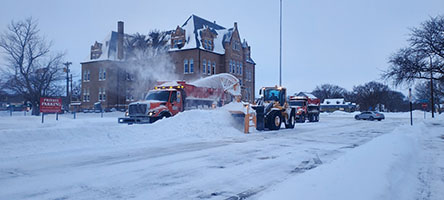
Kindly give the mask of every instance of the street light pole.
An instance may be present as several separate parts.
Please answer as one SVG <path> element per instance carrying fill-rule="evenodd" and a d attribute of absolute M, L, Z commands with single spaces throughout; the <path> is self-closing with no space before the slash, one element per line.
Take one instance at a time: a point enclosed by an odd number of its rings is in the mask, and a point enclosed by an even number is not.
<path fill-rule="evenodd" d="M 434 118 L 434 95 L 433 82 L 433 78 L 432 63 L 432 58 L 430 55 L 430 77 L 431 75 L 430 80 L 430 85 L 431 101 L 431 106 L 432 118 Z"/>
<path fill-rule="evenodd" d="M 68 110 L 69 103 L 70 105 L 69 89 L 69 74 L 70 70 L 69 69 L 69 65 L 73 64 L 71 63 L 73 62 L 66 62 L 62 64 L 66 65 L 64 70 L 66 73 L 66 107 Z"/>
<path fill-rule="evenodd" d="M 412 114 L 412 99 L 411 88 L 409 88 L 409 98 L 410 112 L 410 121 L 411 127 L 413 125 Z"/>
<path fill-rule="evenodd" d="M 279 86 L 282 86 L 282 0 L 280 0 L 280 48 L 279 65 Z"/>

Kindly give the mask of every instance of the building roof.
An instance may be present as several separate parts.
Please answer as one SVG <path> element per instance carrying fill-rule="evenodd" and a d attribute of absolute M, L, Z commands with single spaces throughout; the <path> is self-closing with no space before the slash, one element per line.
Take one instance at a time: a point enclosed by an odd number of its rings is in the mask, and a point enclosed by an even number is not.
<path fill-rule="evenodd" d="M 118 60 L 117 55 L 117 49 L 118 33 L 114 31 L 112 31 L 100 42 L 102 45 L 101 53 L 102 51 L 102 53 L 99 58 L 93 59 L 92 60 L 90 55 L 85 59 L 84 64 L 85 62 L 102 61 L 107 60 L 116 61 Z M 126 34 L 124 34 L 124 35 L 124 40 L 128 37 L 130 36 Z M 125 46 L 125 41 L 124 44 Z"/>
<path fill-rule="evenodd" d="M 196 49 L 196 48 L 208 51 L 210 50 L 205 49 L 201 43 L 201 35 L 203 30 L 207 28 L 211 31 L 216 35 L 213 42 L 214 44 L 214 48 L 211 52 L 218 54 L 225 54 L 224 43 L 229 43 L 231 40 L 234 32 L 234 28 L 227 29 L 224 27 L 219 25 L 214 22 L 211 22 L 195 15 L 191 15 L 181 27 L 181 28 L 185 30 L 185 39 L 186 41 L 183 47 L 179 48 L 178 47 L 170 48 L 170 51 L 176 51 L 192 49 Z M 242 48 L 247 48 L 248 45 L 245 40 L 242 44 Z M 255 62 L 251 58 L 247 58 L 247 62 L 255 64 Z"/>
<path fill-rule="evenodd" d="M 297 96 L 303 96 L 307 97 L 311 99 L 318 99 L 316 96 L 311 93 L 307 92 L 300 92 L 297 94 L 294 95 Z"/>
<path fill-rule="evenodd" d="M 220 25 L 197 16 L 193 14 L 189 17 L 181 27 L 181 28 L 185 30 L 185 39 L 186 41 L 183 47 L 179 48 L 175 47 L 169 49 L 169 51 L 178 51 L 183 50 L 194 49 L 198 48 L 203 50 L 210 51 L 214 53 L 223 55 L 225 52 L 224 43 L 229 43 L 233 37 L 234 28 L 230 28 L 228 29 Z M 109 60 L 114 61 L 118 61 L 117 54 L 117 44 L 118 32 L 112 31 L 100 42 L 102 45 L 102 53 L 99 58 L 91 59 L 91 56 L 89 54 L 83 63 Z M 216 35 L 213 42 L 214 46 L 213 51 L 205 49 L 201 43 L 201 36 L 204 29 L 207 28 Z M 248 43 L 244 40 L 241 44 L 243 48 L 248 48 Z M 250 57 L 245 60 L 250 63 L 255 64 L 255 63 L 251 57 Z M 129 37 L 132 37 L 129 35 L 124 33 L 124 41 Z M 166 32 L 167 35 L 171 35 L 173 31 L 171 30 Z M 125 41 L 124 46 L 126 45 Z M 171 38 L 167 38 L 170 40 Z"/>

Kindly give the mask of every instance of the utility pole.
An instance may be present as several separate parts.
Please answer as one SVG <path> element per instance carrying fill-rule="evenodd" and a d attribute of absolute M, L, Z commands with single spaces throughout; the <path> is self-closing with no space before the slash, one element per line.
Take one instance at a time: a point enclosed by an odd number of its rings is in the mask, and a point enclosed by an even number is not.
<path fill-rule="evenodd" d="M 65 66 L 64 70 L 66 73 L 66 108 L 69 109 L 68 107 L 70 103 L 69 90 L 69 71 L 70 73 L 69 65 L 73 64 L 71 63 L 73 62 L 67 62 L 63 63 Z"/>
<path fill-rule="evenodd" d="M 410 112 L 410 119 L 411 127 L 413 125 L 412 114 L 412 99 L 411 88 L 409 88 L 409 98 Z"/>
<path fill-rule="evenodd" d="M 72 74 L 70 74 L 70 96 L 69 100 L 70 104 L 72 100 L 73 88 L 73 84 L 72 86 L 73 82 Z"/>
<path fill-rule="evenodd" d="M 279 86 L 282 86 L 282 0 L 280 0 L 280 47 L 279 64 Z"/>
<path fill-rule="evenodd" d="M 434 97 L 433 80 L 433 74 L 432 65 L 433 67 L 432 62 L 432 58 L 430 55 L 430 77 L 431 75 L 430 80 L 430 85 L 431 91 L 430 89 L 431 97 L 431 106 L 432 118 L 434 118 L 434 113 L 435 109 L 434 104 Z"/>

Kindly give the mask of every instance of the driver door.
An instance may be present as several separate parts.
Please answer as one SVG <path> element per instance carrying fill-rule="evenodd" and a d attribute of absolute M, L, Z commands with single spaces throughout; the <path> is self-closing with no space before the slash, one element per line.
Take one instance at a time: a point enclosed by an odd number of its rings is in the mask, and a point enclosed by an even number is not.
<path fill-rule="evenodd" d="M 181 95 L 180 91 L 174 91 L 171 93 L 170 102 L 170 106 L 169 110 L 171 111 L 172 115 L 174 115 L 181 111 L 182 106 L 182 102 Z"/>

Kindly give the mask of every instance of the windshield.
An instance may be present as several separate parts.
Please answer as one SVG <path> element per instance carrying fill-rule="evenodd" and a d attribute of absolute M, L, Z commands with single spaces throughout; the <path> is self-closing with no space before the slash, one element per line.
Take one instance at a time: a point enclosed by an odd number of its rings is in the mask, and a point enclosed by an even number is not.
<path fill-rule="evenodd" d="M 264 92 L 264 100 L 266 101 L 270 101 L 272 100 L 277 101 L 281 100 L 279 99 L 280 95 L 280 90 L 274 89 L 266 89 Z"/>
<path fill-rule="evenodd" d="M 290 106 L 304 106 L 304 102 L 302 101 L 289 101 Z"/>
<path fill-rule="evenodd" d="M 164 102 L 168 101 L 169 96 L 170 92 L 168 91 L 150 91 L 147 95 L 145 99 L 148 100 L 164 101 Z"/>

